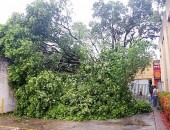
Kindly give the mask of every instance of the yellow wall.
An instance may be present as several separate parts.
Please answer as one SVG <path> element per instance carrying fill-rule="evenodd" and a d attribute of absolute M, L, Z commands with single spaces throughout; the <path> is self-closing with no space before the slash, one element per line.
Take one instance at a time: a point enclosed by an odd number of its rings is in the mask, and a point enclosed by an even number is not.
<path fill-rule="evenodd" d="M 141 74 L 140 70 L 136 75 L 135 78 L 136 80 L 147 79 L 152 79 L 152 83 L 154 83 L 153 70 L 153 64 L 150 65 L 150 66 L 145 69 Z"/>

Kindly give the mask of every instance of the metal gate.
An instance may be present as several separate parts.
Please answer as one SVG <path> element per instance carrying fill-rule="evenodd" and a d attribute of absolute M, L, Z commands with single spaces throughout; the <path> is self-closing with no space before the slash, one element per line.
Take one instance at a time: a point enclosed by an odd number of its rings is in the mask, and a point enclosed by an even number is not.
<path fill-rule="evenodd" d="M 131 84 L 131 88 L 130 91 L 132 92 L 133 96 L 136 100 L 148 100 L 152 97 L 150 97 L 149 89 L 149 85 L 147 84 Z"/>
<path fill-rule="evenodd" d="M 151 96 L 149 92 L 149 84 L 133 84 L 135 83 L 131 84 L 130 91 L 132 92 L 133 96 L 136 100 L 142 100 L 149 101 L 151 98 Z M 162 84 L 158 84 L 158 91 L 162 91 Z"/>

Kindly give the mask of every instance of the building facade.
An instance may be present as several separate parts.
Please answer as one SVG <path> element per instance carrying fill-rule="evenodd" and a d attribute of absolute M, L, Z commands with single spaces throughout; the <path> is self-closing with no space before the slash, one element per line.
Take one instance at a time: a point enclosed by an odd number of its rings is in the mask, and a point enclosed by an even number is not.
<path fill-rule="evenodd" d="M 146 68 L 143 72 L 140 72 L 140 71 L 136 74 L 134 82 L 136 84 L 149 84 L 149 82 L 150 82 L 154 83 L 153 68 L 153 64 L 152 64 Z"/>
<path fill-rule="evenodd" d="M 141 95 L 139 94 L 142 93 L 142 95 L 146 96 L 150 95 L 149 91 L 149 87 L 151 84 L 156 86 L 159 90 L 160 91 L 162 91 L 161 76 L 160 60 L 155 60 L 150 63 L 150 64 L 151 65 L 146 68 L 145 69 L 145 70 L 141 72 L 139 71 L 135 76 L 134 81 L 131 82 L 131 88 L 130 88 L 133 94 L 137 95 Z M 146 98 L 148 97 L 144 97 L 144 101 Z"/>
<path fill-rule="evenodd" d="M 170 0 L 166 0 L 165 5 L 165 10 L 166 8 L 163 18 L 161 32 L 159 41 L 160 49 L 160 55 L 161 71 L 161 77 L 162 89 L 165 91 L 170 91 Z"/>
<path fill-rule="evenodd" d="M 160 60 L 155 60 L 150 64 L 151 65 L 147 67 L 142 73 L 140 72 L 139 72 L 136 74 L 134 83 L 139 84 L 146 84 L 153 83 L 151 84 L 157 86 L 155 87 L 159 87 L 159 86 L 161 83 L 161 71 L 160 64 Z"/>

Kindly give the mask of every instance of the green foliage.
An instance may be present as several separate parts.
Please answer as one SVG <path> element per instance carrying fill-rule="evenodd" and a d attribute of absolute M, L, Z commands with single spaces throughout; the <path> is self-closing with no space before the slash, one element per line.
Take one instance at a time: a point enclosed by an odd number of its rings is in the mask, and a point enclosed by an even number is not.
<path fill-rule="evenodd" d="M 1 28 L 4 36 L 1 38 L 0 39 L 0 45 L 2 48 L 2 52 L 1 56 L 5 57 L 9 62 L 10 65 L 8 69 L 9 71 L 9 81 L 10 85 L 14 87 L 18 87 L 23 85 L 26 83 L 27 79 L 31 77 L 31 76 L 35 76 L 42 70 L 43 66 L 43 61 L 44 57 L 42 54 L 42 52 L 37 51 L 37 47 L 39 47 L 33 43 L 28 37 L 29 35 L 29 31 L 27 28 L 23 28 L 21 25 L 17 24 L 13 25 L 9 24 Z"/>
<path fill-rule="evenodd" d="M 87 67 L 87 70 L 85 65 L 85 70 L 82 71 L 92 71 L 90 72 L 86 72 L 90 74 L 88 74 L 83 76 L 81 72 L 81 75 L 78 74 L 76 79 L 73 83 L 69 85 L 69 88 L 65 94 L 61 98 L 62 103 L 69 108 L 69 115 L 68 115 L 70 119 L 77 119 L 78 116 L 78 120 L 87 119 L 100 119 L 115 118 L 122 117 L 126 115 L 128 115 L 128 108 L 133 105 L 132 104 L 131 100 L 132 98 L 130 93 L 128 93 L 125 89 L 125 92 L 122 92 L 121 87 L 117 85 L 113 80 L 112 82 L 112 77 L 106 75 L 106 78 L 99 77 L 103 75 L 108 72 L 103 71 L 98 73 L 94 72 L 94 71 L 98 69 L 98 67 L 94 67 L 96 66 Z M 88 69 L 93 69 L 91 70 Z M 127 95 L 125 96 L 122 95 Z"/>
<path fill-rule="evenodd" d="M 129 43 L 130 43 L 135 39 L 141 38 L 146 40 L 150 39 L 153 40 L 153 39 L 158 37 L 158 35 L 156 35 L 160 32 L 161 24 L 161 16 L 158 10 L 155 11 L 152 6 L 155 4 L 152 0 L 129 0 L 128 4 L 129 5 L 125 6 L 120 1 L 112 2 L 111 1 L 106 3 L 103 1 L 99 1 L 94 3 L 93 6 L 93 12 L 94 10 L 93 17 L 95 18 L 93 22 L 91 22 L 91 28 L 92 26 L 91 34 L 96 36 L 98 41 L 106 46 L 112 47 L 112 49 L 115 49 L 115 45 L 117 42 L 121 42 L 124 47 L 128 47 Z M 156 14 L 157 17 L 155 17 Z"/>
<path fill-rule="evenodd" d="M 152 111 L 152 109 L 149 103 L 148 103 L 144 101 L 138 101 L 134 106 L 134 113 L 137 114 L 143 113 L 147 113 Z"/>
<path fill-rule="evenodd" d="M 122 36 L 127 28 L 122 28 L 125 19 L 121 16 L 126 13 L 127 9 L 121 2 L 111 2 L 107 4 L 101 2 L 94 4 L 95 11 L 95 17 L 102 17 L 101 23 L 95 25 L 92 31 L 103 32 L 106 37 L 108 32 L 114 34 L 115 38 L 106 38 L 106 44 L 108 39 L 114 41 L 113 49 L 107 49 L 111 46 L 104 46 L 102 50 L 98 51 L 98 46 L 94 46 L 98 54 L 92 54 L 91 50 L 93 49 L 86 41 L 89 35 L 89 30 L 81 23 L 75 23 L 70 30 L 68 23 L 70 23 L 70 18 L 66 0 L 58 1 L 51 1 L 37 0 L 27 7 L 26 14 L 20 14 L 14 13 L 5 25 L 0 25 L 0 55 L 9 62 L 9 83 L 14 88 L 17 104 L 16 114 L 22 116 L 41 118 L 41 117 L 74 120 L 97 119 L 103 119 L 118 118 L 131 115 L 137 113 L 149 111 L 149 107 L 144 103 L 136 103 L 128 89 L 128 85 L 139 70 L 143 70 L 149 63 L 152 55 L 150 50 L 151 44 L 148 42 L 144 42 L 144 40 L 131 40 L 131 41 L 128 47 L 122 46 Z M 126 25 L 130 28 L 134 24 L 134 20 Z M 131 37 L 133 31 L 128 30 L 129 37 Z M 117 27 L 113 31 L 113 26 Z M 135 4 L 133 0 L 131 5 Z M 132 29 L 136 31 L 136 27 Z M 97 40 L 101 38 L 95 37 Z M 147 109 L 143 109 L 145 105 Z M 102 28 L 106 26 L 108 28 Z M 93 42 L 97 42 L 92 39 Z M 136 111 L 134 113 L 134 107 Z M 145 11 L 148 6 L 146 6 Z"/>
<path fill-rule="evenodd" d="M 35 117 L 39 118 L 44 116 L 47 111 L 48 113 L 49 107 L 50 109 L 53 105 L 57 105 L 60 101 L 60 98 L 62 94 L 63 80 L 61 79 L 62 77 L 49 71 L 43 71 L 45 72 L 41 72 L 37 77 L 32 77 L 25 86 L 18 88 L 15 92 L 15 93 L 17 100 L 17 109 L 16 113 L 20 115 L 25 115 L 29 117 Z"/>
<path fill-rule="evenodd" d="M 99 59 L 95 62 L 86 63 L 82 63 L 78 71 L 74 74 L 65 74 L 55 73 L 47 71 L 40 73 L 37 77 L 33 77 L 29 79 L 28 83 L 24 86 L 16 90 L 16 94 L 18 102 L 17 110 L 17 114 L 21 115 L 25 115 L 29 117 L 34 117 L 39 118 L 41 117 L 74 120 L 84 120 L 95 119 L 99 120 L 104 119 L 119 118 L 130 115 L 143 112 L 149 112 L 149 107 L 144 103 L 136 103 L 128 89 L 128 84 L 140 68 L 145 68 L 147 64 L 139 64 L 137 60 L 131 61 L 136 57 L 140 58 L 141 62 L 147 58 L 148 58 L 148 55 L 140 55 L 141 52 L 137 51 L 136 50 L 134 54 L 134 50 L 141 48 L 140 44 L 136 44 L 140 41 L 138 41 L 128 50 L 123 47 L 119 46 L 118 51 L 106 50 L 102 52 Z M 148 47 L 144 46 L 147 47 L 143 51 Z"/>
<path fill-rule="evenodd" d="M 11 64 L 16 63 L 15 66 L 19 64 L 24 64 L 22 63 L 28 61 L 14 61 L 20 59 L 30 60 L 30 56 L 35 61 L 40 62 L 35 65 L 41 71 L 42 66 L 47 70 L 58 71 L 62 71 L 73 72 L 79 67 L 81 58 L 85 57 L 82 46 L 77 44 L 75 38 L 72 34 L 69 27 L 68 23 L 70 22 L 69 10 L 67 4 L 67 0 L 61 1 L 53 1 L 36 0 L 32 4 L 28 5 L 26 10 L 26 14 L 22 14 L 14 13 L 5 25 L 0 26 L 0 45 L 1 55 L 10 61 Z M 12 83 L 12 85 L 17 86 L 21 86 L 26 82 L 17 79 L 16 83 Z M 37 76 L 35 75 L 40 72 L 34 72 L 37 73 L 29 76 Z M 27 78 L 27 74 L 24 73 L 24 78 Z M 21 77 L 22 73 L 17 75 L 17 77 Z M 10 70 L 16 69 L 14 67 Z M 29 67 L 23 67 L 28 69 Z M 17 83 L 21 81 L 23 83 Z M 34 69 L 33 67 L 29 69 Z M 16 67 L 19 68 L 21 67 Z"/>
<path fill-rule="evenodd" d="M 49 110 L 46 116 L 47 118 L 58 119 L 66 119 L 66 118 L 68 115 L 68 107 L 64 106 L 63 104 L 59 104 L 59 105 L 53 107 L 49 109 Z"/>
<path fill-rule="evenodd" d="M 80 22 L 77 22 L 73 24 L 72 29 L 74 36 L 80 40 L 84 40 L 88 38 L 87 37 L 89 31 L 86 26 L 85 24 L 84 26 L 84 24 Z"/>

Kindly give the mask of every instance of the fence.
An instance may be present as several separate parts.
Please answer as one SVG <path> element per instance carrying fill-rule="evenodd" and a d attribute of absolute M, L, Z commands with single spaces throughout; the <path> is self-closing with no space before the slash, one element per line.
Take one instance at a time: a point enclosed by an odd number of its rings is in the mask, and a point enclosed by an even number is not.
<path fill-rule="evenodd" d="M 148 100 L 152 97 L 150 97 L 149 89 L 149 85 L 147 84 L 131 84 L 131 86 L 130 91 L 131 91 L 133 95 L 136 100 Z"/>
<path fill-rule="evenodd" d="M 142 100 L 149 101 L 151 98 L 151 96 L 149 92 L 149 84 L 133 84 L 135 83 L 131 84 L 130 91 L 132 92 L 133 96 L 136 100 Z M 162 91 L 162 85 L 160 82 L 158 85 L 158 90 L 161 91 Z"/>

